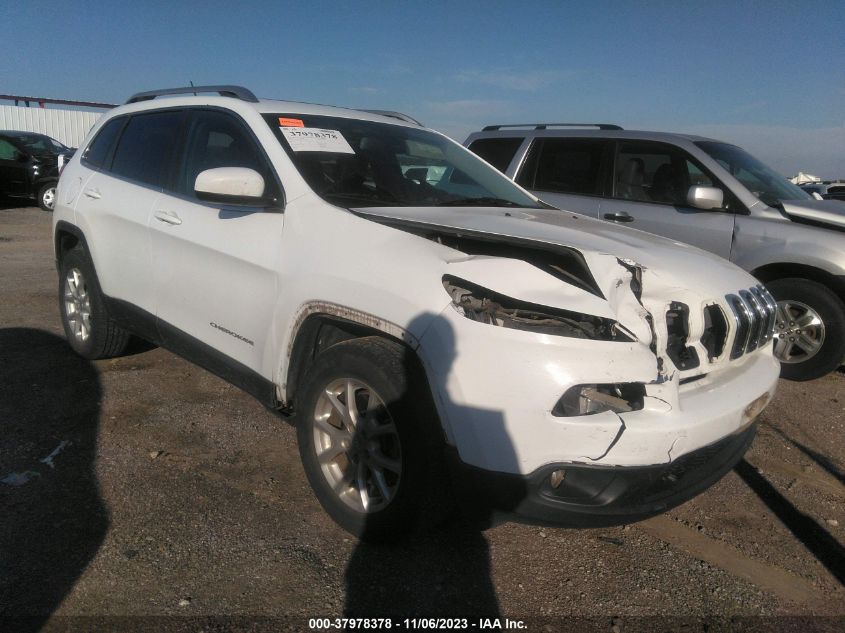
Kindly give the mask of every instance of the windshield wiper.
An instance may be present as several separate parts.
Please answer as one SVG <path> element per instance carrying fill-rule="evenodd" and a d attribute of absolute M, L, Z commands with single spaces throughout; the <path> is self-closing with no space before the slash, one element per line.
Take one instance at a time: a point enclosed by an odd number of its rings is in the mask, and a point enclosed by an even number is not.
<path fill-rule="evenodd" d="M 440 202 L 435 206 L 494 206 L 517 207 L 522 206 L 512 201 L 495 197 L 465 197 L 447 201 Z"/>

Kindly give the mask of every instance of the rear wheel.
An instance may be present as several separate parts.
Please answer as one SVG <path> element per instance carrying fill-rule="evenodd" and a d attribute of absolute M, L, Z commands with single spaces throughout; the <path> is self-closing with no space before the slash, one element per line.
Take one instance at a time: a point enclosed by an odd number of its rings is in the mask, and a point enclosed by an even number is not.
<path fill-rule="evenodd" d="M 56 194 L 56 183 L 49 183 L 44 185 L 39 189 L 38 196 L 38 203 L 40 208 L 45 211 L 52 212 L 55 206 Z"/>
<path fill-rule="evenodd" d="M 88 359 L 102 359 L 120 355 L 126 349 L 130 336 L 128 332 L 118 326 L 107 313 L 93 267 L 87 254 L 83 248 L 77 246 L 62 256 L 60 268 L 59 299 L 60 310 L 64 329 L 68 342 L 77 354 Z"/>
<path fill-rule="evenodd" d="M 767 287 L 776 300 L 778 305 L 775 333 L 775 354 L 781 362 L 781 376 L 791 380 L 801 381 L 814 379 L 823 376 L 837 368 L 845 357 L 845 304 L 824 285 L 810 280 L 797 278 L 785 278 L 766 283 Z"/>
<path fill-rule="evenodd" d="M 423 373 L 402 345 L 376 336 L 338 343 L 319 355 L 306 376 L 297 422 L 299 448 L 305 471 L 319 501 L 330 516 L 347 531 L 367 541 L 396 541 L 421 528 L 431 527 L 442 519 L 451 505 L 443 463 L 442 434 Z"/>

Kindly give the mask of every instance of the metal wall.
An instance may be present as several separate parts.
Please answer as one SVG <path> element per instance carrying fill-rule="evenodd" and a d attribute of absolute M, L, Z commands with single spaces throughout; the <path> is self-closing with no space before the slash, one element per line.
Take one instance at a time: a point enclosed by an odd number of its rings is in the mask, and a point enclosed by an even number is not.
<path fill-rule="evenodd" d="M 58 140 L 67 146 L 75 148 L 81 144 L 87 133 L 103 113 L 96 112 L 1 105 L 0 110 L 0 130 L 12 130 L 40 132 Z"/>

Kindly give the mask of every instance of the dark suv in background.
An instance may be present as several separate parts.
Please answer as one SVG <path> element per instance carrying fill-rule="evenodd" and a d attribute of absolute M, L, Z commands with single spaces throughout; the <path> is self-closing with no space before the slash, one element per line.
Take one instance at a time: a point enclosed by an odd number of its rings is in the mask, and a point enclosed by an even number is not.
<path fill-rule="evenodd" d="M 775 352 L 782 364 L 782 376 L 796 381 L 820 377 L 839 366 L 845 355 L 845 204 L 835 199 L 818 200 L 740 148 L 720 141 L 684 134 L 625 130 L 613 124 L 529 124 L 525 125 L 491 125 L 469 136 L 464 145 L 543 200 L 558 208 L 657 234 L 716 253 L 755 275 L 778 300 Z M 736 307 L 741 318 L 756 311 L 754 304 L 742 299 Z"/>
<path fill-rule="evenodd" d="M 34 198 L 43 210 L 52 212 L 55 202 L 56 185 L 62 165 L 68 161 L 75 150 L 46 135 L 32 132 L 18 131 L 0 131 L 0 197 L 13 197 Z"/>

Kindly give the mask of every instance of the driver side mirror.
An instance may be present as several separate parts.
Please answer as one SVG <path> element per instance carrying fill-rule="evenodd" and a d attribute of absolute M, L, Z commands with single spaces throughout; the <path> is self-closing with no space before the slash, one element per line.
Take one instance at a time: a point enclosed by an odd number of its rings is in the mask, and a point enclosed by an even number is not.
<path fill-rule="evenodd" d="M 194 191 L 200 200 L 225 204 L 234 204 L 254 206 L 270 206 L 275 202 L 271 197 L 265 196 L 265 183 L 263 178 L 259 173 L 252 169 L 240 167 L 219 167 L 200 172 L 195 180 Z"/>
<path fill-rule="evenodd" d="M 29 162 L 30 158 L 28 155 L 20 151 L 16 151 L 16 161 L 20 163 L 25 163 Z"/>
<path fill-rule="evenodd" d="M 691 206 L 698 209 L 707 210 L 719 209 L 723 207 L 724 199 L 724 193 L 720 188 L 707 186 L 694 185 L 689 188 L 687 195 L 687 203 Z"/>

